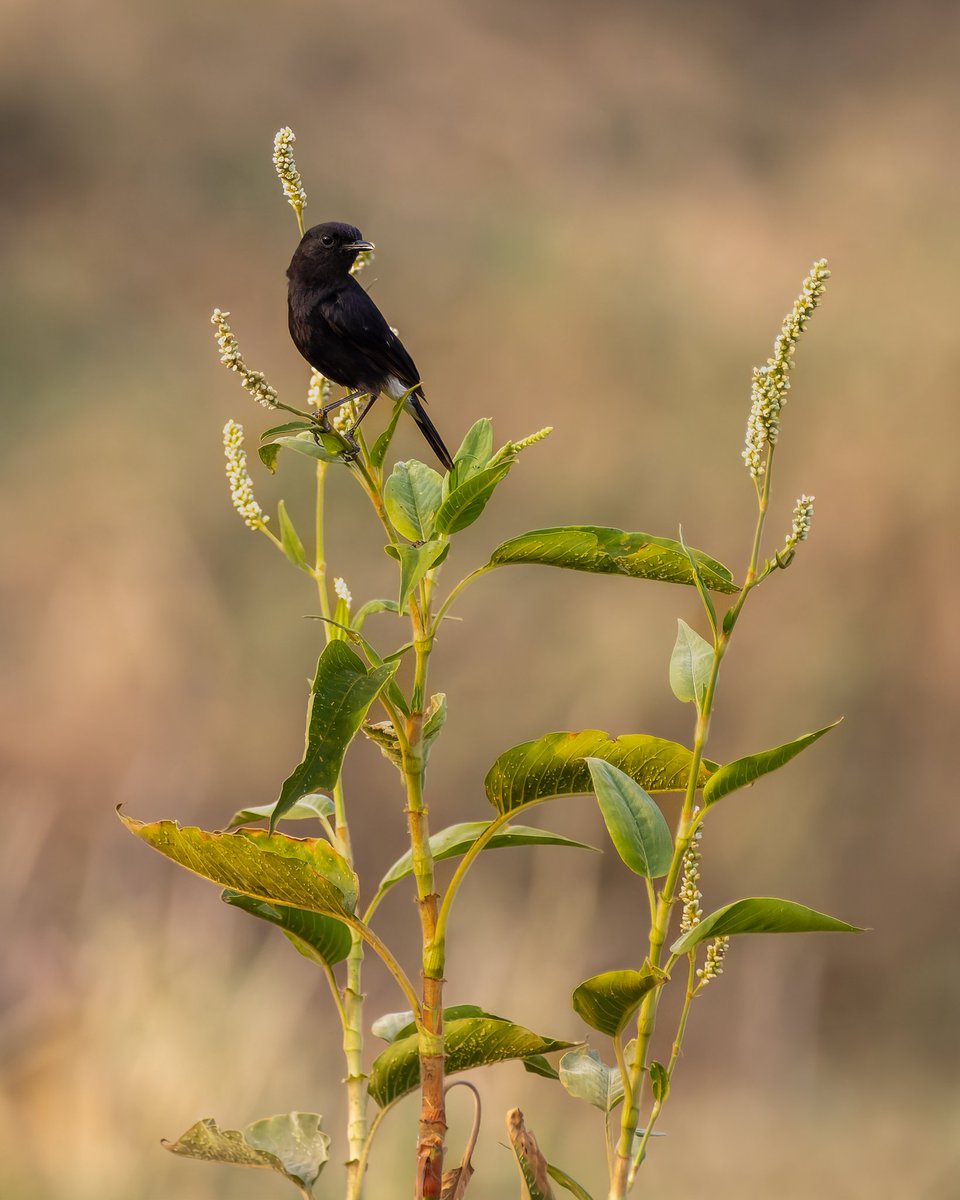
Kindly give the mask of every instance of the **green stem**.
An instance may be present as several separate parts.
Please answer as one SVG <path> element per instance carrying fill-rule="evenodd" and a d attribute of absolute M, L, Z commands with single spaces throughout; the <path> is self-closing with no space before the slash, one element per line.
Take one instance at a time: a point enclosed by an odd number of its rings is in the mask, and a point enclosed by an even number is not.
<path fill-rule="evenodd" d="M 666 1071 L 668 1082 L 671 1078 L 680 1053 L 692 1001 L 697 993 L 696 974 L 696 956 L 692 951 L 688 956 L 689 961 L 687 986 L 676 1033 Z M 647 1142 L 651 1136 L 664 1104 L 665 1098 L 655 1101 L 640 1143 L 634 1155 L 628 1178 L 628 1187 L 632 1185 L 646 1149 Z"/>
<path fill-rule="evenodd" d="M 702 704 L 698 709 L 688 782 L 676 832 L 673 857 L 659 897 L 650 933 L 648 961 L 658 969 L 669 926 L 671 912 L 676 900 L 676 888 L 683 860 L 698 822 L 694 809 L 704 751 L 707 740 L 720 667 L 733 631 L 748 594 L 759 581 L 757 570 L 770 495 L 774 445 L 769 445 L 762 486 L 757 486 L 758 512 L 747 573 L 737 601 L 728 613 L 715 641 L 712 665 Z M 655 1027 L 660 988 L 655 988 L 644 997 L 639 1011 L 635 1052 L 625 1083 L 625 1096 L 621 1122 L 621 1131 L 611 1179 L 609 1200 L 624 1200 L 637 1166 L 633 1163 L 632 1142 L 639 1119 L 640 1092 L 650 1042 Z M 662 1105 L 655 1102 L 650 1120 L 655 1120 Z M 649 1125 L 640 1150 L 649 1136 Z"/>
<path fill-rule="evenodd" d="M 471 582 L 493 568 L 496 564 L 488 563 L 471 572 L 457 583 L 439 607 L 430 629 L 431 636 L 435 635 L 444 616 L 455 599 Z"/>

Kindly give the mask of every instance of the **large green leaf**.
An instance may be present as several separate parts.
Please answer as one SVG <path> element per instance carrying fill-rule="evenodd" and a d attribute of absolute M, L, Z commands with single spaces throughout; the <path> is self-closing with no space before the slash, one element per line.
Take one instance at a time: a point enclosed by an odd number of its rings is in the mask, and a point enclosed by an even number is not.
<path fill-rule="evenodd" d="M 507 458 L 494 465 L 470 474 L 463 483 L 451 490 L 436 514 L 436 528 L 438 532 L 448 534 L 460 531 L 478 519 L 499 483 L 506 477 L 514 462 L 515 458 Z"/>
<path fill-rule="evenodd" d="M 296 839 L 259 829 L 242 829 L 233 833 L 207 832 L 195 827 L 182 828 L 175 821 L 165 820 L 147 824 L 119 814 L 121 820 L 128 830 L 158 851 L 192 872 L 225 888 L 272 903 L 278 903 L 334 916 L 353 915 L 357 901 L 358 881 L 346 861 L 325 841 L 318 839 Z"/>
<path fill-rule="evenodd" d="M 647 735 L 622 735 L 614 740 L 598 729 L 575 732 L 555 732 L 507 750 L 495 761 L 484 782 L 489 801 L 502 813 L 538 800 L 560 795 L 586 794 L 593 791 L 587 757 L 599 758 L 619 768 L 649 792 L 684 791 L 687 786 L 691 761 L 690 751 L 676 743 Z M 705 784 L 714 766 L 704 761 L 699 772 L 698 786 Z"/>
<path fill-rule="evenodd" d="M 450 826 L 431 836 L 428 841 L 434 861 L 463 855 L 489 827 L 489 822 L 468 822 Z M 483 850 L 526 845 L 553 845 L 593 850 L 597 849 L 584 843 L 532 827 L 504 825 L 490 839 Z M 380 882 L 377 894 L 382 894 L 392 886 L 412 873 L 412 853 L 408 851 L 394 863 Z"/>
<path fill-rule="evenodd" d="M 450 543 L 442 540 L 431 540 L 420 545 L 414 546 L 387 544 L 384 549 L 387 554 L 395 559 L 400 565 L 400 583 L 398 608 L 402 613 L 414 590 L 430 569 L 440 565 L 449 551 Z"/>
<path fill-rule="evenodd" d="M 685 622 L 678 618 L 678 632 L 669 667 L 669 678 L 672 691 L 681 702 L 696 704 L 698 711 L 701 711 L 713 665 L 714 655 L 713 647 Z"/>
<path fill-rule="evenodd" d="M 572 996 L 573 1006 L 578 1015 L 591 1027 L 611 1037 L 617 1037 L 638 1007 L 646 994 L 664 982 L 664 976 L 646 965 L 640 970 L 617 970 L 601 973 L 586 980 L 575 989 Z"/>
<path fill-rule="evenodd" d="M 334 814 L 335 808 L 333 801 L 321 793 L 313 793 L 303 796 L 282 815 L 284 820 L 318 819 L 322 817 L 329 817 Z M 235 812 L 227 827 L 228 831 L 240 826 L 271 818 L 278 802 L 274 801 L 265 805 L 249 806 Z"/>
<path fill-rule="evenodd" d="M 494 551 L 490 561 L 494 566 L 526 563 L 547 565 L 593 573 L 618 575 L 694 585 L 696 580 L 685 548 L 680 542 L 643 533 L 629 533 L 616 528 L 585 526 L 568 526 L 534 530 L 504 542 Z M 727 568 L 701 551 L 690 550 L 700 567 L 703 583 L 716 592 L 733 593 L 738 591 Z"/>
<path fill-rule="evenodd" d="M 174 1142 L 162 1141 L 164 1148 L 179 1156 L 234 1165 L 273 1169 L 291 1182 L 306 1200 L 311 1200 L 313 1186 L 329 1156 L 330 1137 L 320 1129 L 322 1119 L 318 1114 L 291 1112 L 253 1122 L 242 1131 L 219 1129 L 216 1121 L 210 1118 L 199 1121 Z"/>
<path fill-rule="evenodd" d="M 862 929 L 794 902 L 768 897 L 754 897 L 740 900 L 715 911 L 673 943 L 671 950 L 675 955 L 686 953 L 705 940 L 716 937 L 753 933 L 852 932 L 862 932 Z"/>
<path fill-rule="evenodd" d="M 341 921 L 308 910 L 273 904 L 227 889 L 222 892 L 221 899 L 228 904 L 276 926 L 280 929 L 299 953 L 313 961 L 332 966 L 346 959 L 351 949 L 352 940 L 349 928 Z"/>
<path fill-rule="evenodd" d="M 542 1037 L 523 1027 L 506 1020 L 486 1017 L 470 1017 L 452 1020 L 445 1025 L 444 1036 L 446 1059 L 445 1070 L 448 1075 L 476 1067 L 513 1059 L 519 1059 L 569 1048 L 573 1043 Z M 375 1060 L 370 1071 L 369 1092 L 379 1106 L 383 1107 L 419 1086 L 418 1036 L 414 1034 L 391 1043 Z"/>
<path fill-rule="evenodd" d="M 751 784 L 760 777 L 781 767 L 839 724 L 840 720 L 778 747 L 745 757 L 720 766 L 705 786 L 703 794 L 704 807 L 708 807 L 727 794 Z"/>
<path fill-rule="evenodd" d="M 398 668 L 398 664 L 383 665 L 367 670 L 359 656 L 342 641 L 336 640 L 327 644 L 319 658 L 308 709 L 304 756 L 301 762 L 284 782 L 270 824 L 271 831 L 280 818 L 304 795 L 320 790 L 331 790 L 336 784 L 347 747 L 359 729 L 369 708 L 381 690 Z"/>
<path fill-rule="evenodd" d="M 437 512 L 441 502 L 442 478 L 439 473 L 416 460 L 397 461 L 384 486 L 384 502 L 388 516 L 394 527 L 401 535 L 413 542 L 427 541 L 433 534 Z"/>
<path fill-rule="evenodd" d="M 623 1099 L 624 1089 L 620 1068 L 603 1063 L 597 1051 L 584 1046 L 567 1052 L 561 1057 L 559 1065 L 559 1081 L 570 1095 L 584 1100 L 604 1112 L 610 1112 Z"/>
<path fill-rule="evenodd" d="M 659 808 L 636 781 L 619 769 L 601 759 L 589 757 L 587 761 L 594 789 L 607 830 L 620 857 L 632 872 L 649 879 L 655 879 L 667 874 L 673 858 L 673 843 L 669 827 Z"/>

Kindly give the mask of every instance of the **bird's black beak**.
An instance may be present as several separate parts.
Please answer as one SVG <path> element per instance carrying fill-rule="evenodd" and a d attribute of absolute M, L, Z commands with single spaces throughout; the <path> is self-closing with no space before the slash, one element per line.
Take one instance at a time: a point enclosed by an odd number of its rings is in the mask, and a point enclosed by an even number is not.
<path fill-rule="evenodd" d="M 373 251 L 375 247 L 374 243 L 364 240 L 360 240 L 353 242 L 344 244 L 342 248 L 347 251 Z"/>

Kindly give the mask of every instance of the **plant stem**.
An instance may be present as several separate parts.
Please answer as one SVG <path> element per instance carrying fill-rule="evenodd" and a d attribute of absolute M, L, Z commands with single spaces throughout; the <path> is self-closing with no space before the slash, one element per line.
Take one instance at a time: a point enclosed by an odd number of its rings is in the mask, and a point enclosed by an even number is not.
<path fill-rule="evenodd" d="M 688 956 L 689 961 L 687 987 L 675 1037 L 666 1071 L 668 1081 L 671 1080 L 680 1052 L 692 1001 L 697 993 L 696 974 L 696 955 L 691 952 Z M 646 1146 L 661 1112 L 665 1101 L 665 1097 L 655 1101 L 640 1143 L 634 1155 L 628 1178 L 628 1187 L 632 1185 L 637 1171 L 642 1161 Z"/>
<path fill-rule="evenodd" d="M 675 838 L 673 857 L 659 897 L 650 933 L 648 960 L 652 966 L 659 968 L 684 855 L 689 847 L 697 822 L 693 811 L 721 663 L 748 594 L 759 581 L 757 569 L 770 494 L 774 445 L 769 444 L 763 483 L 757 487 L 758 512 L 747 573 L 738 599 L 729 612 L 715 641 L 712 665 L 702 704 L 698 710 L 688 781 Z M 611 1179 L 609 1200 L 624 1200 L 650 1130 L 649 1124 L 637 1156 L 632 1155 L 633 1138 L 638 1125 L 640 1093 L 649 1045 L 654 1031 L 660 988 L 655 988 L 646 995 L 640 1007 L 635 1051 L 626 1082 L 620 1136 Z M 654 1102 L 651 1123 L 658 1116 L 662 1103 Z"/>
<path fill-rule="evenodd" d="M 445 1122 L 443 1017 L 442 1010 L 444 960 L 443 944 L 436 941 L 439 896 L 435 889 L 433 856 L 430 850 L 428 816 L 423 794 L 424 769 L 422 736 L 424 703 L 431 638 L 423 631 L 428 617 L 411 603 L 410 609 L 414 632 L 416 663 L 410 716 L 406 720 L 406 746 L 402 755 L 402 769 L 406 786 L 408 827 L 421 928 L 423 989 L 421 1018 L 418 1028 L 421 1086 L 421 1107 L 417 1143 L 416 1200 L 439 1200 L 442 1188 Z"/>

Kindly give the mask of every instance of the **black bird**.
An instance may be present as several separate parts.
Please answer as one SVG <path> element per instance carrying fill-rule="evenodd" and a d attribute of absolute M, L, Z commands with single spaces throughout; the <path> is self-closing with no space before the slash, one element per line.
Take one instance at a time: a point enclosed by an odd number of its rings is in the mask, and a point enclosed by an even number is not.
<path fill-rule="evenodd" d="M 406 406 L 444 467 L 451 471 L 454 461 L 424 409 L 425 398 L 416 365 L 369 295 L 349 273 L 359 251 L 374 249 L 355 226 L 339 222 L 326 222 L 308 229 L 301 240 L 287 269 L 289 331 L 298 350 L 316 371 L 366 400 L 354 426 L 354 430 L 382 391 L 396 401 L 407 392 Z"/>

